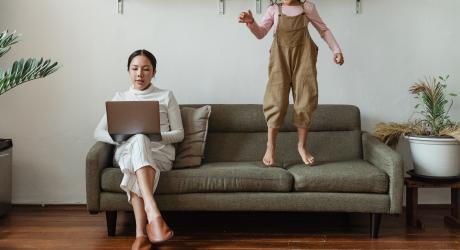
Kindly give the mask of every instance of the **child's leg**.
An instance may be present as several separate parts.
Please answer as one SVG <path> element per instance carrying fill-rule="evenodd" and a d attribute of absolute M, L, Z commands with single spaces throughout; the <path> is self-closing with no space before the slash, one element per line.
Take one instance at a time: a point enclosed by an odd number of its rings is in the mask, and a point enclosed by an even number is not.
<path fill-rule="evenodd" d="M 271 84 L 269 81 L 264 98 L 264 106 L 263 104 L 265 118 L 266 118 L 268 129 L 267 148 L 263 159 L 263 163 L 268 166 L 274 165 L 275 161 L 275 156 L 276 140 L 278 133 L 279 128 L 282 126 L 287 110 L 289 102 L 289 94 L 290 86 L 287 84 Z"/>
<path fill-rule="evenodd" d="M 294 105 L 294 109 L 293 124 L 297 127 L 298 133 L 298 150 L 301 157 L 304 163 L 311 166 L 314 162 L 314 156 L 309 152 L 307 145 L 308 129 L 311 123 L 311 117 L 314 110 L 317 106 L 317 100 L 318 102 L 317 93 L 315 87 L 305 88 L 297 88 L 293 88 Z M 313 92 L 312 89 L 315 89 Z"/>
<path fill-rule="evenodd" d="M 278 132 L 278 129 L 276 128 L 268 128 L 268 134 L 267 147 L 266 152 L 263 159 L 263 163 L 268 166 L 270 166 L 274 164 L 275 149 L 276 145 L 276 140 Z"/>
<path fill-rule="evenodd" d="M 315 160 L 312 154 L 308 151 L 307 146 L 308 128 L 306 127 L 298 127 L 298 139 L 299 137 L 298 146 L 298 150 L 300 155 L 302 159 L 305 164 L 310 165 L 314 164 Z"/>
<path fill-rule="evenodd" d="M 308 129 L 311 123 L 312 115 L 318 104 L 318 88 L 317 81 L 316 60 L 317 52 L 316 47 L 312 44 L 304 47 L 300 47 L 295 51 L 294 56 L 297 62 L 297 66 L 293 73 L 293 90 L 294 108 L 293 123 L 298 129 L 298 134 L 299 138 L 298 145 L 298 151 L 304 163 L 310 165 L 314 163 L 314 158 L 308 150 L 306 140 L 307 142 Z"/>
<path fill-rule="evenodd" d="M 291 76 L 289 66 L 289 60 L 288 53 L 282 51 L 289 49 L 272 46 L 270 57 L 269 70 L 269 79 L 264 96 L 263 109 L 268 128 L 268 132 L 267 149 L 263 161 L 265 165 L 273 165 L 275 162 L 275 153 L 276 141 L 278 130 L 282 125 L 286 114 L 289 102 L 289 94 L 291 86 Z"/>

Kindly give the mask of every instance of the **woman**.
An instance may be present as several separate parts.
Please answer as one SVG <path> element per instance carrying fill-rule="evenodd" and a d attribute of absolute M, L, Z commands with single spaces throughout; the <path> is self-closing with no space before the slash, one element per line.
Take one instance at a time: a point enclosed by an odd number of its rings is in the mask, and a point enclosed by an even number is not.
<path fill-rule="evenodd" d="M 114 142 L 108 133 L 106 115 L 103 116 L 95 131 L 95 138 L 100 141 L 116 145 L 114 160 L 119 166 L 124 175 L 120 187 L 127 193 L 128 201 L 132 204 L 136 222 L 136 239 L 131 249 L 150 249 L 152 243 L 164 242 L 173 236 L 173 232 L 163 219 L 154 199 L 153 194 L 157 185 L 161 171 L 169 171 L 172 167 L 172 163 L 175 158 L 175 147 L 171 144 L 183 141 L 184 133 L 179 107 L 172 91 L 157 88 L 150 82 L 156 73 L 156 59 L 151 53 L 145 50 L 137 50 L 130 55 L 128 61 L 128 70 L 132 85 L 127 91 L 116 93 L 112 100 L 117 101 L 143 101 L 154 100 L 160 102 L 160 118 L 162 141 L 151 141 L 147 135 L 138 134 L 131 137 L 125 142 L 121 143 Z"/>
<path fill-rule="evenodd" d="M 274 25 L 276 29 L 273 42 L 270 50 L 269 79 L 264 98 L 264 113 L 268 128 L 268 135 L 267 148 L 263 160 L 265 165 L 270 166 L 274 164 L 275 147 L 278 130 L 283 123 L 289 102 L 289 92 L 292 87 L 294 103 L 294 110 L 293 123 L 298 129 L 298 151 L 304 163 L 308 166 L 314 164 L 314 158 L 306 147 L 308 129 L 311 123 L 311 117 L 318 104 L 318 97 L 316 63 L 318 48 L 311 38 L 307 28 L 310 21 L 328 45 L 334 54 L 334 62 L 340 65 L 344 63 L 343 54 L 332 33 L 321 19 L 314 4 L 308 0 L 302 2 L 298 0 L 283 0 L 283 4 L 271 4 L 260 24 L 256 23 L 250 10 L 246 12 L 242 12 L 239 17 L 239 22 L 244 23 L 258 39 L 262 39 Z"/>

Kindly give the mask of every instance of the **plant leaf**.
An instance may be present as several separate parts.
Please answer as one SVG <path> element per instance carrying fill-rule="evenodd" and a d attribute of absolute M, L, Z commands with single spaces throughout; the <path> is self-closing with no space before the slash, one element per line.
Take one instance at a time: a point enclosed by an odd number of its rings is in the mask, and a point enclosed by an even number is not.
<path fill-rule="evenodd" d="M 51 74 L 55 72 L 60 68 L 57 62 L 53 62 L 49 59 L 44 61 L 42 57 L 38 60 L 34 58 L 25 60 L 23 59 L 14 62 L 10 69 L 0 74 L 0 95 L 13 88 L 21 84 L 35 79 L 44 77 Z"/>
<path fill-rule="evenodd" d="M 10 51 L 12 45 L 16 44 L 18 41 L 18 37 L 21 36 L 15 33 L 17 32 L 8 33 L 8 30 L 4 30 L 0 35 L 0 57 Z"/>

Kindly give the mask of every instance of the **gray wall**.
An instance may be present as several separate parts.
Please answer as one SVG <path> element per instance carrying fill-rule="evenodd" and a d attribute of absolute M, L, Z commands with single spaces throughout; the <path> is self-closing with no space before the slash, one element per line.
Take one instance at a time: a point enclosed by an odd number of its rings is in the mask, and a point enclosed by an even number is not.
<path fill-rule="evenodd" d="M 156 85 L 173 90 L 180 103 L 261 103 L 267 79 L 268 50 L 271 43 L 271 33 L 263 40 L 258 40 L 236 19 L 240 11 L 250 8 L 255 12 L 255 0 L 226 0 L 226 15 L 217 15 L 218 0 L 165 1 L 147 0 L 125 0 L 124 15 L 116 14 L 116 0 L 39 0 L 0 0 L 0 29 L 16 30 L 23 35 L 19 44 L 0 61 L 3 70 L 14 58 L 47 56 L 59 61 L 63 66 L 55 75 L 19 87 L 0 97 L 0 137 L 14 138 L 13 203 L 85 203 L 84 161 L 87 150 L 94 143 L 93 130 L 104 111 L 104 101 L 110 99 L 116 91 L 128 89 L 129 81 L 125 64 L 129 53 L 138 48 L 144 48 L 153 52 L 159 60 Z M 451 91 L 460 92 L 460 35 L 458 31 L 460 0 L 363 0 L 363 14 L 355 15 L 355 0 L 315 0 L 320 14 L 332 30 L 344 51 L 346 62 L 341 68 L 332 63 L 332 54 L 312 27 L 313 38 L 320 47 L 318 66 L 319 75 L 320 103 L 338 103 L 353 104 L 361 107 L 364 130 L 372 130 L 377 121 L 406 121 L 411 115 L 415 101 L 408 93 L 408 87 L 416 80 L 430 74 L 451 74 Z M 432 190 L 420 194 L 421 203 L 448 203 L 450 199 L 447 190 Z M 402 143 L 399 149 L 404 155 L 408 169 L 410 162 L 406 144 Z M 453 108 L 452 118 L 460 120 L 460 100 Z M 268 1 L 264 1 L 264 12 Z"/>

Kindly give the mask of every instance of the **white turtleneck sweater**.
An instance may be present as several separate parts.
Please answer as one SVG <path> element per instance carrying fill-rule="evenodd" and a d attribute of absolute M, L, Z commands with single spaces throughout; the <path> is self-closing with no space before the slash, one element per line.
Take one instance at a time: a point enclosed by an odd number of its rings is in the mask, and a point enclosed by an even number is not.
<path fill-rule="evenodd" d="M 156 151 L 157 150 L 163 151 L 169 155 L 170 160 L 174 160 L 175 153 L 174 151 L 174 147 L 169 144 L 181 142 L 184 137 L 184 133 L 179 106 L 172 92 L 172 91 L 160 89 L 151 84 L 146 90 L 139 90 L 135 89 L 131 86 L 128 91 L 121 92 L 117 92 L 111 101 L 146 101 L 150 100 L 159 101 L 160 111 L 160 122 L 162 141 L 160 142 L 156 142 L 152 141 L 152 150 Z M 107 118 L 106 114 L 104 114 L 96 128 L 94 134 L 96 140 L 115 145 L 120 145 L 120 143 L 114 142 L 108 133 Z"/>

